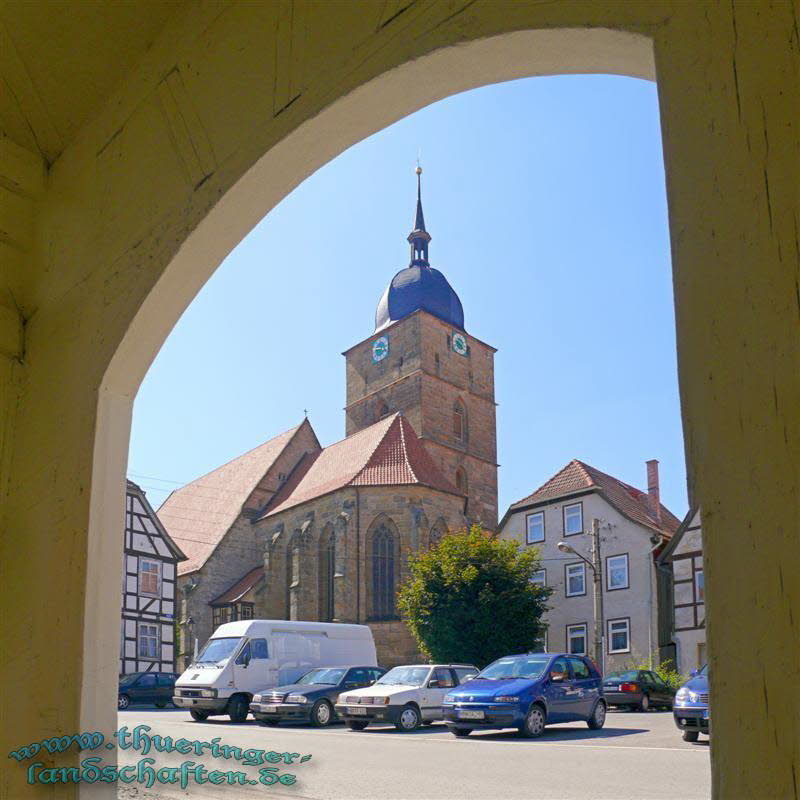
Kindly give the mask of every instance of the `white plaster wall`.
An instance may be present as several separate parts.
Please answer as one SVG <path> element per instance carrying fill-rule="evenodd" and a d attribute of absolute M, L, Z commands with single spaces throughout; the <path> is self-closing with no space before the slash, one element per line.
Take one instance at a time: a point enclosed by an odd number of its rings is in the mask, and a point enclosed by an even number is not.
<path fill-rule="evenodd" d="M 566 625 L 587 623 L 589 655 L 593 652 L 594 623 L 592 573 L 587 565 L 586 572 L 586 596 L 565 597 L 565 565 L 580 561 L 576 557 L 558 551 L 557 542 L 564 540 L 591 560 L 591 521 L 594 516 L 601 520 L 601 551 L 603 571 L 604 620 L 630 617 L 631 653 L 608 655 L 607 624 L 605 628 L 605 672 L 621 667 L 634 658 L 647 658 L 648 654 L 657 649 L 657 610 L 656 579 L 651 550 L 653 546 L 650 540 L 652 531 L 625 518 L 599 494 L 592 493 L 559 501 L 510 515 L 500 533 L 501 538 L 514 540 L 526 548 L 526 516 L 534 511 L 545 510 L 545 541 L 538 544 L 542 557 L 542 565 L 547 571 L 547 584 L 555 590 L 549 601 L 551 608 L 546 617 L 549 626 L 548 651 L 567 650 Z M 624 553 L 629 555 L 629 589 L 606 590 L 606 557 Z M 562 507 L 579 501 L 583 503 L 584 534 L 564 537 Z"/>

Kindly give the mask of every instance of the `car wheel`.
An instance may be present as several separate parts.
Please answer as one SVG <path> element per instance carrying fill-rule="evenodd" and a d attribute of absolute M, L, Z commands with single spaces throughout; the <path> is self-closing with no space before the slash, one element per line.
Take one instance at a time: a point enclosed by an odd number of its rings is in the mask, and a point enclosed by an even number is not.
<path fill-rule="evenodd" d="M 520 730 L 520 734 L 524 737 L 529 738 L 537 738 L 543 734 L 546 722 L 545 713 L 542 707 L 538 705 L 533 705 L 530 709 Z"/>
<path fill-rule="evenodd" d="M 238 723 L 245 722 L 249 711 L 249 704 L 245 698 L 240 695 L 237 695 L 229 700 L 227 710 L 231 722 Z"/>
<path fill-rule="evenodd" d="M 118 710 L 123 710 L 127 709 L 130 704 L 130 700 L 128 696 L 124 694 L 118 694 Z"/>
<path fill-rule="evenodd" d="M 331 721 L 333 712 L 330 703 L 326 700 L 322 699 L 316 701 L 312 707 L 310 714 L 310 719 L 313 726 L 318 727 L 325 727 L 329 725 Z"/>
<path fill-rule="evenodd" d="M 362 731 L 368 726 L 369 722 L 359 721 L 348 721 L 347 724 L 349 729 L 357 731 Z"/>
<path fill-rule="evenodd" d="M 199 710 L 191 709 L 190 712 L 191 717 L 196 721 L 200 722 L 201 721 L 205 721 L 209 716 L 208 712 Z"/>
<path fill-rule="evenodd" d="M 697 742 L 700 734 L 696 731 L 685 730 L 682 735 L 683 741 L 690 742 Z"/>
<path fill-rule="evenodd" d="M 457 737 L 466 737 L 470 735 L 473 729 L 465 728 L 460 728 L 454 727 L 450 728 L 450 732 Z"/>
<path fill-rule="evenodd" d="M 644 712 L 648 712 L 650 708 L 650 702 L 648 694 L 643 694 L 642 698 L 639 704 L 639 711 Z"/>
<path fill-rule="evenodd" d="M 606 712 L 607 714 L 606 704 L 601 700 L 597 702 L 592 715 L 587 721 L 588 727 L 593 730 L 598 730 L 603 727 L 606 719 Z"/>
<path fill-rule="evenodd" d="M 400 732 L 411 732 L 417 729 L 421 723 L 421 719 L 419 711 L 414 705 L 408 704 L 401 711 L 396 727 Z"/>

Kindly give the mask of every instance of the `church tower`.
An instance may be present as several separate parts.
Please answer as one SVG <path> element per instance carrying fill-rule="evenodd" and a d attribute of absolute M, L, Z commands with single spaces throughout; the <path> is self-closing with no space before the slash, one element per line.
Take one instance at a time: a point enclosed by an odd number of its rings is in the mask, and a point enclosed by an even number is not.
<path fill-rule="evenodd" d="M 346 432 L 347 437 L 395 412 L 402 412 L 412 425 L 441 472 L 467 496 L 467 518 L 492 531 L 496 530 L 498 509 L 497 486 L 496 425 L 493 360 L 496 349 L 465 332 L 462 302 L 441 272 L 430 266 L 428 250 L 431 237 L 426 229 L 421 200 L 421 168 L 417 167 L 418 192 L 414 227 L 407 239 L 410 245 L 410 266 L 397 272 L 378 303 L 374 334 L 345 352 L 347 377 Z"/>

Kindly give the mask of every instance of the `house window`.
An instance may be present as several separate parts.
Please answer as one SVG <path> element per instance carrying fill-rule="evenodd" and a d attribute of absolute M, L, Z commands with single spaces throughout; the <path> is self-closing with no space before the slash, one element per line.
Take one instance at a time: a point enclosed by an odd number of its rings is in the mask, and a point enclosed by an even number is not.
<path fill-rule="evenodd" d="M 606 567 L 607 589 L 609 591 L 629 588 L 629 571 L 628 566 L 629 562 L 627 554 L 606 557 Z"/>
<path fill-rule="evenodd" d="M 582 502 L 563 506 L 563 522 L 565 535 L 571 535 L 583 533 Z"/>
<path fill-rule="evenodd" d="M 147 595 L 160 596 L 160 589 L 161 563 L 158 561 L 141 558 L 139 562 L 139 593 Z"/>
<path fill-rule="evenodd" d="M 372 538 L 372 618 L 377 620 L 395 618 L 395 595 L 396 591 L 395 572 L 395 538 L 387 525 L 382 524 L 377 529 Z"/>
<path fill-rule="evenodd" d="M 240 603 L 238 606 L 238 611 L 237 616 L 239 620 L 246 620 L 253 619 L 253 609 L 254 607 L 252 603 Z"/>
<path fill-rule="evenodd" d="M 566 589 L 565 593 L 567 597 L 586 595 L 585 565 L 581 563 L 579 564 L 570 564 L 565 567 L 566 573 L 566 580 L 565 578 Z"/>
<path fill-rule="evenodd" d="M 453 435 L 457 441 L 462 442 L 466 440 L 466 416 L 465 409 L 461 401 L 457 401 L 454 405 L 453 412 Z"/>
<path fill-rule="evenodd" d="M 545 527 L 544 512 L 538 512 L 527 515 L 527 544 L 532 544 L 537 542 L 541 542 L 545 540 Z"/>
<path fill-rule="evenodd" d="M 587 625 L 585 624 L 567 625 L 567 638 L 568 652 L 573 655 L 586 655 L 587 649 Z"/>
<path fill-rule="evenodd" d="M 533 572 L 531 579 L 532 583 L 539 586 L 546 586 L 546 569 L 540 569 Z"/>
<path fill-rule="evenodd" d="M 704 603 L 704 572 L 702 569 L 695 572 L 695 597 L 696 603 Z"/>
<path fill-rule="evenodd" d="M 629 619 L 608 620 L 608 650 L 609 654 L 630 652 L 630 624 Z"/>
<path fill-rule="evenodd" d="M 158 625 L 144 624 L 140 623 L 138 627 L 138 652 L 139 658 L 154 660 L 159 659 L 159 644 Z"/>

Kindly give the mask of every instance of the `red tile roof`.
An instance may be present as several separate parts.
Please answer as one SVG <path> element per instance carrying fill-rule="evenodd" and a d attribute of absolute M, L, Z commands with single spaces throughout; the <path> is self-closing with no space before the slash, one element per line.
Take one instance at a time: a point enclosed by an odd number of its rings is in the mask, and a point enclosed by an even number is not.
<path fill-rule="evenodd" d="M 242 506 L 275 461 L 288 445 L 301 426 L 285 432 L 179 489 L 171 493 L 159 509 L 157 515 L 169 534 L 187 556 L 187 560 L 178 565 L 178 574 L 183 575 L 200 569 L 213 552 L 242 510 Z"/>
<path fill-rule="evenodd" d="M 464 496 L 437 468 L 409 422 L 399 412 L 316 453 L 306 456 L 271 502 L 262 518 L 269 517 L 318 497 L 348 486 L 421 485 L 460 496 Z"/>
<path fill-rule="evenodd" d="M 661 523 L 654 518 L 649 507 L 647 493 L 625 483 L 581 461 L 575 459 L 529 496 L 512 504 L 509 511 L 522 507 L 563 497 L 582 491 L 597 490 L 623 515 L 636 522 L 670 537 L 675 533 L 680 525 L 680 521 L 661 503 Z"/>
<path fill-rule="evenodd" d="M 251 570 L 215 599 L 210 602 L 210 605 L 215 606 L 223 605 L 237 602 L 242 597 L 256 585 L 264 576 L 264 569 L 263 565 Z"/>

